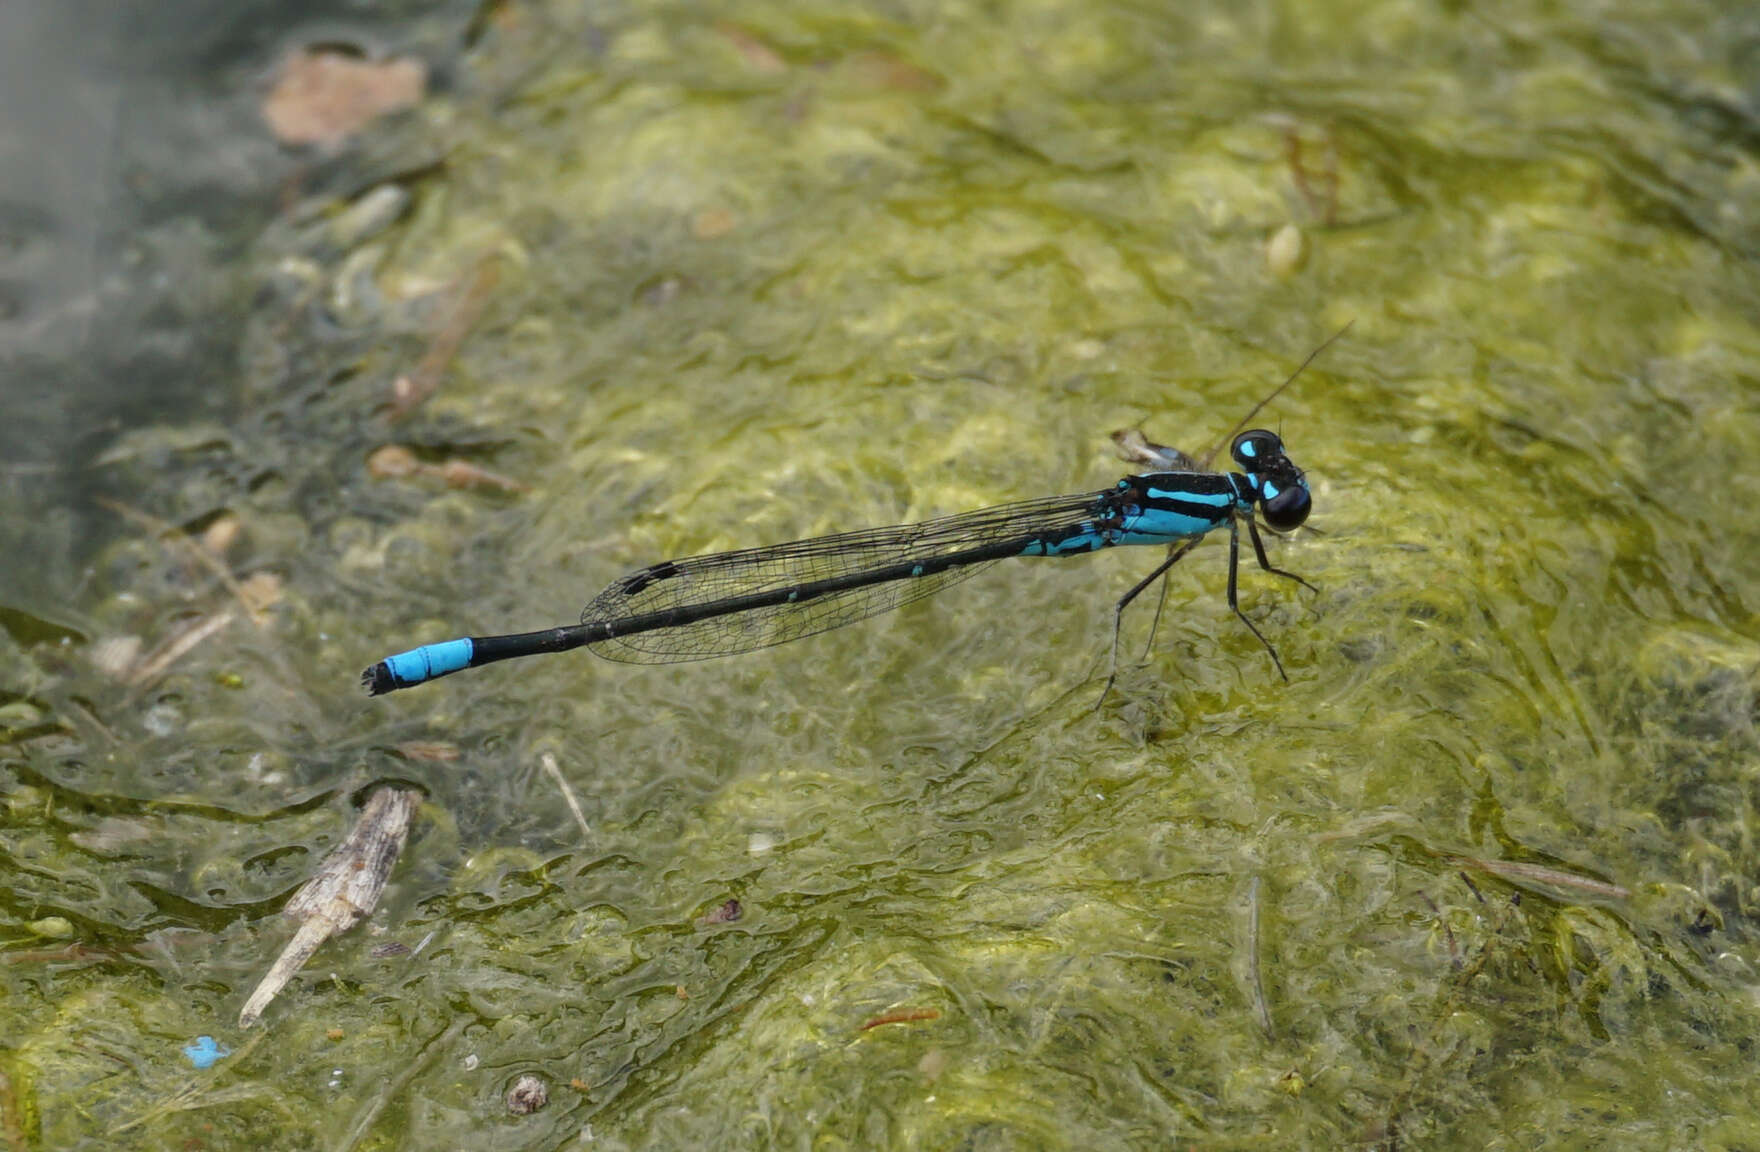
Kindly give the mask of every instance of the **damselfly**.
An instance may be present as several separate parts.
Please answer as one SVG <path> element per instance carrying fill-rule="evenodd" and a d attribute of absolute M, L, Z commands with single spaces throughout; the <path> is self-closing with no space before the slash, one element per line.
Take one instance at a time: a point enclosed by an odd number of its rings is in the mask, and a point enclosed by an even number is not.
<path fill-rule="evenodd" d="M 1212 531 L 1225 525 L 1230 529 L 1227 603 L 1270 654 L 1279 673 L 1287 679 L 1277 652 L 1237 605 L 1239 530 L 1244 522 L 1260 569 L 1309 585 L 1268 562 L 1258 523 L 1279 534 L 1302 526 L 1311 511 L 1311 489 L 1274 432 L 1241 429 L 1343 331 L 1320 346 L 1236 426 L 1229 448 L 1239 473 L 1209 472 L 1210 455 L 1196 459 L 1140 439 L 1120 441 L 1128 456 L 1164 470 L 1125 477 L 1102 491 L 1023 501 L 912 524 L 863 530 L 771 546 L 667 561 L 618 578 L 584 608 L 578 624 L 528 633 L 456 639 L 422 646 L 387 658 L 362 672 L 362 684 L 372 696 L 410 687 L 465 669 L 516 657 L 587 647 L 602 658 L 635 663 L 681 662 L 748 652 L 840 627 L 933 594 L 1004 558 L 1073 556 L 1121 545 L 1169 545 L 1169 557 L 1117 602 L 1114 621 L 1114 668 L 1120 615 L 1130 602 Z"/>

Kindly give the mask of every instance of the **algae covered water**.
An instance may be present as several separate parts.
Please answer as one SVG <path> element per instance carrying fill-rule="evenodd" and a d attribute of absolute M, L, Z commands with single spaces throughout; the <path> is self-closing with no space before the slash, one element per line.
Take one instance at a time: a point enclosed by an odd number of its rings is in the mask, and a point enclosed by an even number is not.
<path fill-rule="evenodd" d="M 61 505 L 8 510 L 0 726 L 0 1106 L 10 1147 L 298 1146 L 720 1148 L 1747 1147 L 1760 1142 L 1755 1096 L 1760 494 L 1760 16 L 1706 5 L 578 4 L 512 2 L 418 20 L 402 49 L 435 67 L 424 98 L 330 150 L 306 150 L 270 226 L 201 246 L 170 224 L 143 238 L 145 256 L 181 270 L 155 283 L 155 323 L 226 333 L 201 403 L 116 423 L 66 462 Z M 1349 321 L 1352 329 L 1261 415 L 1314 485 L 1313 528 L 1270 547 L 1316 594 L 1242 563 L 1241 605 L 1283 657 L 1288 683 L 1225 603 L 1226 547 L 1213 539 L 1176 566 L 1154 636 L 1152 595 L 1126 616 L 1120 679 L 1099 709 L 1114 603 L 1158 558 L 1153 549 L 1007 563 L 900 612 L 734 660 L 635 668 L 572 653 L 476 669 L 378 701 L 359 693 L 358 669 L 415 643 L 565 624 L 610 580 L 646 563 L 1105 487 L 1125 473 L 1109 434 L 1130 427 L 1195 454 L 1210 449 L 1313 349 Z M 238 1008 L 292 931 L 276 912 L 345 834 L 363 793 L 391 783 L 425 793 L 379 909 L 323 948 L 249 1031 Z M 543 1107 L 511 1116 L 506 1095 L 525 1074 L 548 1087 Z M 231 1054 L 201 1070 L 180 1049 L 207 1033 Z M 68 509 L 112 509 L 71 544 Z"/>

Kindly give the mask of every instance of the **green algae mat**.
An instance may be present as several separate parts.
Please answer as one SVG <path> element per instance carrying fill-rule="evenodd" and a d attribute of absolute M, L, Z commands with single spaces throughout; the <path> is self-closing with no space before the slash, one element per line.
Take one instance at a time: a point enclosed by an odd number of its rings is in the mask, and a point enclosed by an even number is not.
<path fill-rule="evenodd" d="M 204 385 L 214 403 L 113 429 L 79 462 L 81 506 L 111 509 L 89 566 L 50 593 L 24 579 L 0 609 L 0 1148 L 1099 1148 L 1760 1148 L 1760 736 L 1760 17 L 1743 7 L 1639 2 L 602 4 L 506 0 L 455 32 L 420 102 L 321 149 L 275 223 L 173 294 L 169 321 L 231 331 L 238 353 Z M 1317 346 L 1351 328 L 1259 415 L 1309 476 L 1313 527 L 1267 546 L 1312 592 L 1241 562 L 1240 606 L 1281 655 L 1288 682 L 1227 604 L 1227 532 L 1213 534 L 1124 616 L 1118 680 L 1102 704 L 1115 601 L 1160 558 L 1152 548 L 1007 562 L 901 611 L 737 659 L 637 667 L 570 652 L 481 668 L 377 700 L 359 691 L 359 669 L 416 643 L 569 624 L 608 581 L 648 563 L 1107 487 L 1128 472 L 1109 436 L 1129 427 L 1194 454 L 1210 450 Z M 240 1008 L 297 928 L 281 911 L 386 787 L 420 796 L 376 909 L 325 942 L 247 1029 Z M 23 574 L 53 509 L 26 524 L 6 520 L 7 566 Z"/>

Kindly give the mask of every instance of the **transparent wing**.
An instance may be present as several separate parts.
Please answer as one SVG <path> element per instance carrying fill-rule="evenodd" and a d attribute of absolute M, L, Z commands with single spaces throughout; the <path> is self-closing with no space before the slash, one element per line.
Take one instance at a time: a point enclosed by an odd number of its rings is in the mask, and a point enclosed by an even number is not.
<path fill-rule="evenodd" d="M 1009 552 L 964 562 L 960 557 L 986 548 L 1001 549 L 1018 540 L 1020 552 L 1039 539 L 1057 540 L 1088 530 L 1114 490 L 1093 493 L 1042 498 L 983 509 L 913 524 L 850 532 L 777 545 L 665 562 L 628 574 L 607 587 L 582 611 L 582 624 L 606 623 L 654 612 L 705 605 L 763 592 L 872 573 L 877 581 L 805 598 L 622 636 L 589 645 L 596 655 L 633 664 L 678 662 L 746 652 L 830 630 L 922 598 L 969 577 Z M 925 566 L 920 575 L 908 571 L 913 564 Z"/>

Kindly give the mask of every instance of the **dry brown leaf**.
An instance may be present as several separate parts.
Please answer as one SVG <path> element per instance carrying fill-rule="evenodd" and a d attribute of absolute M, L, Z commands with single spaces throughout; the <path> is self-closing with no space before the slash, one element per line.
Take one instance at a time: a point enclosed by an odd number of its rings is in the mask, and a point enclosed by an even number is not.
<path fill-rule="evenodd" d="M 755 33 L 732 22 L 723 20 L 716 24 L 716 32 L 731 45 L 754 71 L 771 76 L 787 71 L 787 65 L 781 55 Z"/>
<path fill-rule="evenodd" d="M 853 53 L 841 62 L 840 69 L 854 85 L 872 90 L 932 93 L 946 88 L 946 82 L 942 77 L 899 56 L 883 50 L 870 50 Z"/>
<path fill-rule="evenodd" d="M 341 142 L 380 116 L 416 105 L 425 94 L 426 68 L 422 62 L 404 57 L 372 62 L 332 49 L 302 49 L 289 54 L 262 106 L 262 115 L 278 141 L 290 145 L 331 145 Z"/>
<path fill-rule="evenodd" d="M 716 207 L 703 210 L 696 214 L 691 223 L 692 233 L 699 239 L 715 239 L 730 233 L 737 225 L 737 218 L 732 211 L 724 207 Z"/>

